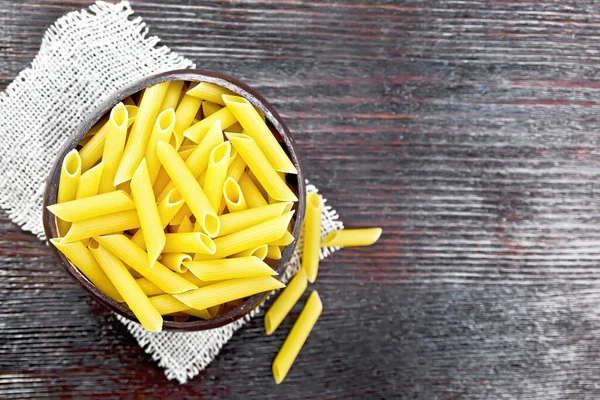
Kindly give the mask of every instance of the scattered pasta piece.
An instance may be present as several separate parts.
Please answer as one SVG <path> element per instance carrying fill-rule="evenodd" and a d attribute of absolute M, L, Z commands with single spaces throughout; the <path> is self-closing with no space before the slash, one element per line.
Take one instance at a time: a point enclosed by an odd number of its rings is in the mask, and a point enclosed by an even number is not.
<path fill-rule="evenodd" d="M 321 243 L 321 247 L 347 247 L 368 246 L 373 244 L 378 240 L 382 233 L 382 228 L 366 228 L 364 229 L 344 229 L 332 232 L 325 237 Z"/>
<path fill-rule="evenodd" d="M 307 194 L 305 221 L 304 222 L 304 242 L 302 260 L 302 267 L 306 273 L 308 281 L 313 283 L 317 277 L 320 257 L 319 252 L 321 233 L 321 201 L 319 196 L 315 192 Z"/>

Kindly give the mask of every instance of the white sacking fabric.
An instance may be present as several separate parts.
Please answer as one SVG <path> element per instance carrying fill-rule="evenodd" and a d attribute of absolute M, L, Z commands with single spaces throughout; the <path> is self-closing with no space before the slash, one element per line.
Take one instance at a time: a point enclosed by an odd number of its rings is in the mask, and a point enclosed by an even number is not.
<path fill-rule="evenodd" d="M 160 38 L 147 36 L 148 29 L 142 19 L 132 17 L 133 12 L 127 1 L 116 4 L 97 2 L 88 9 L 72 12 L 60 18 L 45 32 L 39 52 L 28 69 L 23 70 L 0 96 L 0 162 L 2 169 L 0 176 L 0 206 L 16 224 L 44 239 L 42 220 L 42 199 L 47 176 L 59 149 L 80 123 L 113 92 L 145 76 L 169 70 L 194 67 L 193 63 L 163 46 L 157 46 Z M 120 317 L 141 346 L 164 368 L 167 377 L 183 383 L 196 375 L 214 359 L 222 347 L 243 324 L 261 311 L 259 307 L 245 318 L 223 327 L 203 332 L 185 333 L 170 332 L 152 333 L 145 330 L 138 324 Z M 322 218 L 322 235 L 343 227 L 335 211 L 324 203 Z M 300 239 L 283 282 L 286 282 L 299 270 L 302 244 Z M 324 258 L 336 249 L 325 247 L 320 256 Z M 314 186 L 308 184 L 308 191 L 317 191 Z"/>

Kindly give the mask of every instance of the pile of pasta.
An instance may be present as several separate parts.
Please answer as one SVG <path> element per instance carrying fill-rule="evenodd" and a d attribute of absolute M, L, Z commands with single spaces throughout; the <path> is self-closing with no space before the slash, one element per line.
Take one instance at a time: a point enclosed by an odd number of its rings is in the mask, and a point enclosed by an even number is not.
<path fill-rule="evenodd" d="M 195 83 L 172 81 L 152 86 L 116 105 L 107 117 L 94 126 L 76 149 L 67 154 L 62 163 L 56 204 L 47 207 L 56 217 L 59 237 L 50 240 L 99 290 L 117 302 L 124 302 L 148 331 L 161 331 L 164 315 L 182 322 L 191 316 L 210 319 L 239 305 L 249 296 L 284 287 L 274 269 L 285 247 L 292 243 L 293 209 L 298 196 L 286 182 L 286 174 L 297 174 L 296 169 L 266 123 L 262 114 L 247 100 L 219 86 L 207 82 Z"/>

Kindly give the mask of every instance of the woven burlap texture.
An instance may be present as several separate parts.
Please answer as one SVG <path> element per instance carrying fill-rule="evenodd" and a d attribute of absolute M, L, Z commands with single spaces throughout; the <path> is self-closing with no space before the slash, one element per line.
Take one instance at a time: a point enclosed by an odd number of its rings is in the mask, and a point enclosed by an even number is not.
<path fill-rule="evenodd" d="M 116 4 L 98 2 L 87 9 L 69 13 L 55 22 L 44 35 L 40 49 L 30 68 L 23 70 L 0 96 L 0 162 L 2 169 L 0 176 L 0 205 L 16 224 L 44 239 L 42 220 L 42 199 L 46 178 L 59 149 L 85 117 L 101 104 L 106 97 L 117 90 L 145 76 L 169 70 L 194 67 L 193 63 L 163 46 L 158 46 L 159 38 L 148 36 L 148 30 L 142 19 L 133 17 L 133 12 L 127 2 Z M 177 333 L 173 332 L 151 333 L 144 330 L 139 324 L 120 318 L 140 344 L 164 369 L 167 377 L 183 383 L 197 374 L 214 359 L 222 347 L 245 322 L 260 312 L 258 308 L 245 318 L 221 328 L 197 333 Z M 322 217 L 322 235 L 343 227 L 335 211 L 326 205 Z M 288 280 L 299 269 L 301 239 L 283 281 Z M 323 258 L 336 249 L 322 249 Z M 308 184 L 308 191 L 317 191 L 314 186 Z"/>

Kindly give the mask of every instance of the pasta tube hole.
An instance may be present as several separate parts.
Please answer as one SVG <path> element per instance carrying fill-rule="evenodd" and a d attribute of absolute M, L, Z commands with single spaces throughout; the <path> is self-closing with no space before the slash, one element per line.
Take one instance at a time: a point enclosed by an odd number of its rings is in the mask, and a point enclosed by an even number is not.
<path fill-rule="evenodd" d="M 93 249 L 94 250 L 99 249 L 99 243 L 95 240 L 93 239 L 89 241 L 88 247 L 89 249 Z"/>
<path fill-rule="evenodd" d="M 241 190 L 238 184 L 232 178 L 228 178 L 224 185 L 224 195 L 228 201 L 235 205 L 239 205 L 241 201 Z"/>
<path fill-rule="evenodd" d="M 65 158 L 63 165 L 63 171 L 70 177 L 75 177 L 81 170 L 82 164 L 81 159 L 77 151 L 73 150 L 73 151 L 69 152 Z"/>
<path fill-rule="evenodd" d="M 226 160 L 228 161 L 229 159 L 231 148 L 231 144 L 228 142 L 223 142 L 223 143 L 214 148 L 211 153 L 210 160 L 212 164 L 218 164 Z"/>
<path fill-rule="evenodd" d="M 312 208 L 318 209 L 320 208 L 321 202 L 320 197 L 317 195 L 313 196 L 307 196 L 307 201 Z"/>
<path fill-rule="evenodd" d="M 158 116 L 158 121 L 157 119 L 158 126 L 161 131 L 166 131 L 173 126 L 174 126 L 176 117 L 175 115 L 175 111 L 171 108 L 164 111 Z"/>
<path fill-rule="evenodd" d="M 259 246 L 252 251 L 251 256 L 254 256 L 262 260 L 263 260 L 266 258 L 268 250 L 268 245 L 264 244 L 264 245 Z"/>
<path fill-rule="evenodd" d="M 213 240 L 209 237 L 206 235 L 202 235 L 201 233 L 200 238 L 202 243 L 206 248 L 208 250 L 209 254 L 214 254 L 216 251 L 216 246 Z"/>
<path fill-rule="evenodd" d="M 168 205 L 176 205 L 184 201 L 184 200 L 180 193 L 178 189 L 173 189 L 167 194 L 166 201 Z"/>
<path fill-rule="evenodd" d="M 245 99 L 239 96 L 233 95 L 229 95 L 224 94 L 222 97 L 224 101 L 225 102 L 243 104 L 249 104 L 249 102 Z"/>
<path fill-rule="evenodd" d="M 118 105 L 113 108 L 111 112 L 110 117 L 118 127 L 125 127 L 128 121 L 128 115 L 126 106 L 123 105 L 123 103 L 119 103 Z"/>
<path fill-rule="evenodd" d="M 127 111 L 128 119 L 130 121 L 135 119 L 137 115 L 139 109 L 137 106 L 131 105 L 126 105 L 125 107 Z"/>
<path fill-rule="evenodd" d="M 206 214 L 204 217 L 203 226 L 204 224 L 205 232 L 211 237 L 216 237 L 218 234 L 220 227 L 220 222 L 218 216 L 211 214 Z M 214 242 L 213 245 L 214 247 Z"/>

